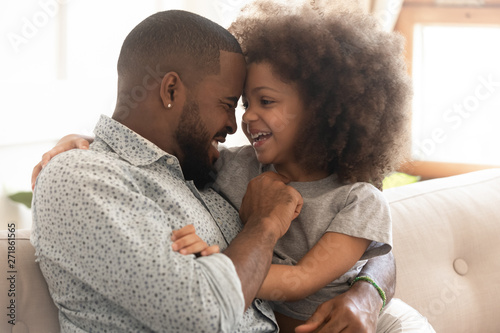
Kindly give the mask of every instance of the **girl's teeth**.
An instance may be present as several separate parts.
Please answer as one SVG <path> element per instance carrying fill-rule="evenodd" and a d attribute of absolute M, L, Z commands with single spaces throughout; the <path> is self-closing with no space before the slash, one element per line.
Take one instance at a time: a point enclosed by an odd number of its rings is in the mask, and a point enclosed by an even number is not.
<path fill-rule="evenodd" d="M 272 134 L 269 132 L 258 132 L 260 133 L 252 134 L 251 135 L 252 139 L 257 139 L 258 141 L 261 136 Z"/>

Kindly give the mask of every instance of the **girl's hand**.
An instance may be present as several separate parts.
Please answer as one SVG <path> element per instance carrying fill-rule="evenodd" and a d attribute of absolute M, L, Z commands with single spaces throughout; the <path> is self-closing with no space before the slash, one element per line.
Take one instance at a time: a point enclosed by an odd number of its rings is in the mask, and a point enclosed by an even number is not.
<path fill-rule="evenodd" d="M 53 157 L 63 152 L 73 149 L 88 149 L 90 144 L 94 139 L 90 137 L 74 134 L 70 134 L 62 138 L 56 145 L 56 146 L 44 154 L 43 153 L 41 162 L 36 165 L 33 170 L 31 179 L 32 189 L 33 190 L 35 186 L 36 179 L 41 170 L 42 170 Z"/>
<path fill-rule="evenodd" d="M 194 225 L 190 224 L 178 230 L 173 230 L 171 239 L 175 242 L 172 245 L 172 249 L 184 255 L 190 254 L 194 254 L 198 256 L 207 256 L 216 253 L 220 252 L 218 245 L 208 246 L 206 242 L 205 242 L 195 234 L 195 230 Z"/>

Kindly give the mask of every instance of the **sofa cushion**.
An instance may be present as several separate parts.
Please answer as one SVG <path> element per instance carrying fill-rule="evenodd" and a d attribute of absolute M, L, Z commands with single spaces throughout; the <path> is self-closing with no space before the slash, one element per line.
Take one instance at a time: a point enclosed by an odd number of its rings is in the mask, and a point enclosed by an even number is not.
<path fill-rule="evenodd" d="M 34 332 L 55 333 L 60 331 L 58 320 L 58 312 L 49 294 L 47 285 L 35 260 L 34 249 L 30 242 L 30 229 L 18 229 L 15 234 L 15 242 L 12 242 L 13 238 L 9 236 L 8 230 L 0 230 L 0 253 L 5 254 L 0 261 L 0 268 L 2 275 L 0 282 L 0 290 L 2 294 L 2 319 L 0 323 L 0 332 Z M 10 249 L 12 258 L 16 262 L 8 261 L 8 253 Z M 8 322 L 15 319 L 15 326 Z M 6 318 L 6 310 L 11 316 Z"/>
<path fill-rule="evenodd" d="M 427 317 L 437 332 L 500 332 L 500 321 L 498 317 L 498 302 L 500 292 L 500 169 L 491 169 L 447 178 L 435 179 L 384 191 L 390 203 L 393 220 L 394 253 L 397 265 L 397 281 L 396 296 L 414 307 Z"/>

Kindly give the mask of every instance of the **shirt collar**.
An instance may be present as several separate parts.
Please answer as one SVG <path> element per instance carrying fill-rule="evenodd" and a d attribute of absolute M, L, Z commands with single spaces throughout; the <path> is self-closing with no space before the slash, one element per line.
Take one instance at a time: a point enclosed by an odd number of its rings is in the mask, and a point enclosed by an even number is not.
<path fill-rule="evenodd" d="M 102 114 L 94 130 L 95 135 L 102 140 L 122 158 L 135 166 L 143 166 L 151 164 L 155 162 L 164 156 L 177 159 L 174 156 L 167 153 L 151 142 L 117 121 Z"/>

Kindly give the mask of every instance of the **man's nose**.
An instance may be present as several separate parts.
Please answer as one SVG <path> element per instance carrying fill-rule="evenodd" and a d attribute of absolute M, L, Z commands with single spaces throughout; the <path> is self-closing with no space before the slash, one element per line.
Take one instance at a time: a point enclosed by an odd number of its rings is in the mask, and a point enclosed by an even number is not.
<path fill-rule="evenodd" d="M 235 133 L 237 129 L 237 125 L 236 121 L 235 112 L 231 112 L 228 117 L 228 121 L 226 125 L 226 130 L 228 133 L 229 134 L 233 134 Z"/>

